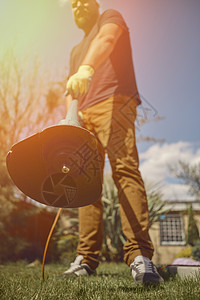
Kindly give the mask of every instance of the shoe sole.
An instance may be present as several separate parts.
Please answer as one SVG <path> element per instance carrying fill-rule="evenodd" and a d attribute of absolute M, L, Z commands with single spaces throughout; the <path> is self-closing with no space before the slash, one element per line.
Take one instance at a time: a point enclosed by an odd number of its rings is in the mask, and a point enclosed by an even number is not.
<path fill-rule="evenodd" d="M 152 274 L 148 273 L 150 274 L 142 274 L 136 275 L 136 276 L 135 280 L 136 284 L 140 284 L 141 282 L 141 284 L 150 285 L 155 285 L 163 283 L 164 281 L 163 279 L 159 277 L 160 276 L 156 274 Z"/>

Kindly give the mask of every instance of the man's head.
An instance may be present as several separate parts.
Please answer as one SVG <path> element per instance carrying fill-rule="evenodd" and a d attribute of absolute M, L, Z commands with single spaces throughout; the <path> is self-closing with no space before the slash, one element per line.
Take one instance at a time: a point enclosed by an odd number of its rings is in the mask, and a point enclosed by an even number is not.
<path fill-rule="evenodd" d="M 97 1 L 95 0 L 70 0 L 72 8 L 73 15 L 76 25 L 81 29 L 87 34 L 91 29 L 96 22 L 97 19 L 99 15 L 99 5 Z"/>

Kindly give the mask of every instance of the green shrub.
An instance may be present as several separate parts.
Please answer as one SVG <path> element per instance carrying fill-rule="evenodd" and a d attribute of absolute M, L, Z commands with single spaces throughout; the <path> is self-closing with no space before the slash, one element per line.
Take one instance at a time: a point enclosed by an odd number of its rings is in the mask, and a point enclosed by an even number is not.
<path fill-rule="evenodd" d="M 200 261 L 200 240 L 198 240 L 197 242 L 196 240 L 194 247 L 192 249 L 192 255 L 195 260 Z"/>
<path fill-rule="evenodd" d="M 191 204 L 188 209 L 188 218 L 189 218 L 188 222 L 187 239 L 187 244 L 192 245 L 190 246 L 194 246 L 195 243 L 198 239 L 199 241 L 199 232 L 194 218 L 192 206 Z"/>
<path fill-rule="evenodd" d="M 25 250 L 29 245 L 28 242 L 21 238 L 15 237 L 15 238 L 8 236 L 1 236 L 0 256 L 0 263 L 3 263 L 9 261 L 15 261 L 21 258 L 22 257 L 23 259 L 23 254 Z"/>
<path fill-rule="evenodd" d="M 104 206 L 103 215 L 103 224 L 104 234 L 101 255 L 102 260 L 111 261 L 119 261 L 123 259 L 123 246 L 125 239 L 122 230 L 120 214 L 118 196 L 118 192 L 113 180 L 110 175 L 106 175 L 104 178 L 103 192 L 102 201 Z"/>
<path fill-rule="evenodd" d="M 62 262 L 63 263 L 65 263 L 69 261 L 72 261 L 76 255 L 76 250 L 78 243 L 78 235 L 68 234 L 66 235 L 65 235 L 57 237 L 56 241 L 54 240 L 53 244 L 52 255 L 53 260 L 58 260 Z"/>
<path fill-rule="evenodd" d="M 182 250 L 178 253 L 177 252 L 176 258 L 180 258 L 184 257 L 187 258 L 191 258 L 192 256 L 192 246 L 188 247 L 187 247 Z"/>
<path fill-rule="evenodd" d="M 154 223 L 159 221 L 160 220 L 160 216 L 163 215 L 167 214 L 170 210 L 167 206 L 168 202 L 167 201 L 163 199 L 163 195 L 161 191 L 161 188 L 160 183 L 156 183 L 148 182 L 146 184 L 145 182 L 145 187 L 147 196 L 149 213 L 149 227 L 151 227 Z"/>

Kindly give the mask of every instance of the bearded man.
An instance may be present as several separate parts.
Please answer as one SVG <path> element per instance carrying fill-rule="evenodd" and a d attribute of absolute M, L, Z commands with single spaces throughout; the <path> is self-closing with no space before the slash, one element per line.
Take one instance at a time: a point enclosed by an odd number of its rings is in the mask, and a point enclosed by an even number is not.
<path fill-rule="evenodd" d="M 73 48 L 70 58 L 70 71 L 67 86 L 67 104 L 74 98 L 78 99 L 79 112 L 84 127 L 92 132 L 98 140 L 102 167 L 102 178 L 105 154 L 107 153 L 112 170 L 112 175 L 118 191 L 122 229 L 126 239 L 124 247 L 124 260 L 130 267 L 135 283 L 159 283 L 163 281 L 152 262 L 153 246 L 149 236 L 149 219 L 146 193 L 139 169 L 139 162 L 136 144 L 134 122 L 136 118 L 136 108 L 141 102 L 138 92 L 135 78 L 129 32 L 128 28 L 122 16 L 118 11 L 110 9 L 100 14 L 99 9 L 99 3 L 95 0 L 70 0 L 74 19 L 77 26 L 84 31 L 84 37 L 80 43 Z M 103 206 L 100 198 L 98 201 L 91 205 L 79 208 L 79 242 L 77 250 L 77 257 L 68 270 L 64 272 L 65 276 L 73 275 L 84 276 L 94 274 L 99 263 L 98 259 L 101 248 L 103 235 L 102 225 Z"/>

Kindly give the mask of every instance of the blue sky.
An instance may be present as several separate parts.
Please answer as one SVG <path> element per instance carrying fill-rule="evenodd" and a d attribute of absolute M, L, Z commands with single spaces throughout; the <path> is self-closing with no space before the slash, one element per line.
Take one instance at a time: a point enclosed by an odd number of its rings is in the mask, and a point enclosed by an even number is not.
<path fill-rule="evenodd" d="M 140 156 L 140 166 L 141 172 L 145 180 L 157 182 L 161 181 L 164 187 L 163 192 L 166 198 L 177 199 L 187 199 L 192 197 L 188 194 L 188 188 L 175 179 L 169 170 L 168 165 L 175 165 L 179 159 L 192 164 L 200 163 L 200 120 L 199 116 L 200 108 L 200 38 L 199 30 L 200 26 L 200 1 L 196 0 L 175 0 L 162 1 L 158 0 L 144 1 L 109 1 L 115 8 L 120 10 L 124 16 L 129 26 L 131 38 L 136 77 L 140 94 L 150 103 L 158 114 L 164 117 L 164 120 L 156 122 L 149 122 L 144 125 L 137 131 L 137 135 L 150 136 L 160 139 L 164 138 L 166 143 L 150 143 L 144 142 L 138 143 L 138 147 Z M 106 1 L 101 1 L 104 6 L 108 5 Z"/>
<path fill-rule="evenodd" d="M 154 109 L 164 120 L 156 122 L 148 122 L 137 131 L 137 135 L 150 136 L 160 139 L 165 139 L 165 143 L 158 144 L 142 142 L 138 144 L 141 162 L 141 171 L 143 176 L 158 181 L 162 178 L 173 198 L 181 194 L 181 198 L 187 197 L 187 188 L 175 181 L 164 166 L 175 162 L 180 158 L 190 163 L 196 163 L 200 161 L 200 120 L 199 116 L 200 108 L 200 4 L 200 0 L 123 0 L 100 0 L 102 11 L 109 8 L 118 9 L 124 17 L 128 25 L 130 32 L 135 70 L 138 87 L 140 93 Z M 9 44 L 15 39 L 17 51 L 23 56 L 27 52 L 33 56 L 37 53 L 41 61 L 50 72 L 62 74 L 67 71 L 70 50 L 83 36 L 82 32 L 77 29 L 73 22 L 70 7 L 66 0 L 39 0 L 26 1 L 0 0 L 0 35 L 1 39 L 0 56 Z"/>
<path fill-rule="evenodd" d="M 148 124 L 141 129 L 142 133 L 160 138 L 165 138 L 167 142 L 175 142 L 180 140 L 194 142 L 199 142 L 200 135 L 198 130 L 200 123 L 199 119 L 200 97 L 199 84 L 200 86 L 200 36 L 199 32 L 200 24 L 200 1 L 196 0 L 189 1 L 185 0 L 168 1 L 153 0 L 149 1 L 122 1 L 129 3 L 129 12 L 126 7 L 122 7 L 121 1 L 112 1 L 123 13 L 126 19 L 130 29 L 133 51 L 133 55 L 138 86 L 140 93 L 151 103 L 161 116 L 165 117 L 164 121 Z"/>

